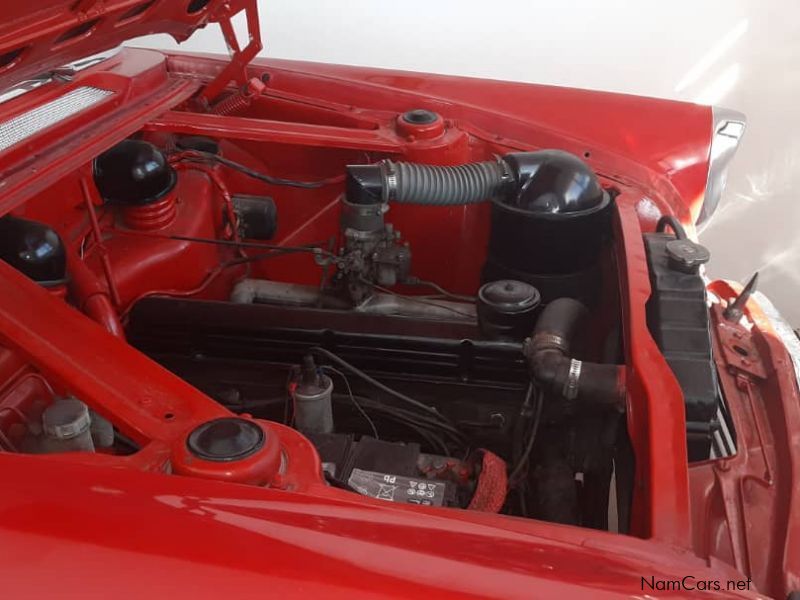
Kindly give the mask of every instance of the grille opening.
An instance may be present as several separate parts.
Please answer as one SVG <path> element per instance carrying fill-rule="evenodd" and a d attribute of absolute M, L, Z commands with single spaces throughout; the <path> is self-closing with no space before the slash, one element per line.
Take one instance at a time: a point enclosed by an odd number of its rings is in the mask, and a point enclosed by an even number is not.
<path fill-rule="evenodd" d="M 151 7 L 155 4 L 155 0 L 149 0 L 136 5 L 120 16 L 117 22 L 121 23 L 129 21 L 141 15 Z"/>
<path fill-rule="evenodd" d="M 188 5 L 187 10 L 187 14 L 193 14 L 197 13 L 201 11 L 209 4 L 210 0 L 191 0 Z"/>
<path fill-rule="evenodd" d="M 96 18 L 85 22 L 71 28 L 59 36 L 53 45 L 60 45 L 89 33 L 99 23 L 100 19 Z"/>
<path fill-rule="evenodd" d="M 4 69 L 11 66 L 16 63 L 23 53 L 27 47 L 20 47 L 0 54 L 0 70 Z"/>

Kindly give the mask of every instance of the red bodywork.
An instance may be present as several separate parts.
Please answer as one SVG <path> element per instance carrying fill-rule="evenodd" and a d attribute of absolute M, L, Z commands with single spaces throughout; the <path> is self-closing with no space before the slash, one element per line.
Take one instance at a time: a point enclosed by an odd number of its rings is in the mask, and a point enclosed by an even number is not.
<path fill-rule="evenodd" d="M 114 91 L 105 101 L 3 153 L 0 211 L 50 223 L 70 246 L 71 262 L 83 264 L 69 290 L 45 290 L 0 262 L 0 381 L 0 431 L 13 427 L 19 411 L 41 394 L 74 393 L 143 447 L 134 455 L 74 454 L 40 456 L 0 453 L 0 562 L 7 596 L 155 596 L 412 597 L 621 597 L 659 594 L 643 587 L 642 578 L 723 581 L 722 595 L 784 595 L 800 586 L 800 502 L 794 487 L 799 478 L 800 397 L 789 354 L 759 310 L 751 302 L 748 327 L 725 324 L 716 314 L 714 334 L 723 388 L 739 434 L 737 456 L 688 466 L 682 391 L 648 330 L 644 312 L 650 289 L 642 237 L 662 214 L 675 214 L 688 226 L 698 214 L 706 184 L 711 128 L 709 108 L 605 93 L 340 66 L 256 60 L 240 74 L 249 57 L 239 52 L 232 68 L 219 58 L 128 49 L 61 85 L 45 86 L 0 106 L 2 122 L 81 85 Z M 173 133 L 209 135 L 227 140 L 228 156 L 283 176 L 304 179 L 336 178 L 347 164 L 389 158 L 437 164 L 458 164 L 512 151 L 556 147 L 584 156 L 606 184 L 619 190 L 614 221 L 627 362 L 628 422 L 636 459 L 636 481 L 630 537 L 470 511 L 397 507 L 326 486 L 315 449 L 300 433 L 276 423 L 258 422 L 279 446 L 284 465 L 259 455 L 226 468 L 191 460 L 185 449 L 185 436 L 200 423 L 229 412 L 125 343 L 122 326 L 133 302 L 149 294 L 221 299 L 245 267 L 223 267 L 237 252 L 168 238 L 170 234 L 201 237 L 229 237 L 223 216 L 231 190 L 274 196 L 281 216 L 276 245 L 315 243 L 337 235 L 341 182 L 315 190 L 280 190 L 216 169 L 183 169 L 173 198 L 149 212 L 129 214 L 103 208 L 91 182 L 90 163 L 97 154 L 136 132 L 156 142 Z M 475 292 L 488 235 L 487 205 L 461 207 L 393 207 L 390 219 L 414 248 L 416 275 L 463 293 Z M 247 79 L 269 74 L 269 85 L 244 116 L 216 116 L 188 101 L 210 82 L 199 102 L 213 101 L 231 78 Z M 311 257 L 289 256 L 254 267 L 250 275 L 306 283 L 317 282 Z M 444 118 L 431 129 L 397 125 L 398 113 L 426 107 Z M 751 578 L 749 591 L 725 591 L 725 581 Z M 725 300 L 735 292 L 719 282 L 713 290 Z M 749 360 L 742 362 L 733 346 L 746 347 Z"/>

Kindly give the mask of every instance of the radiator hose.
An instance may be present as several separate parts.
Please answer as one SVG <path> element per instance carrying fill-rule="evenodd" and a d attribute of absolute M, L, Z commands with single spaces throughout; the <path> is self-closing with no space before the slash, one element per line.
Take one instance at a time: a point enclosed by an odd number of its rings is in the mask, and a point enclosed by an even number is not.
<path fill-rule="evenodd" d="M 525 343 L 523 349 L 533 377 L 545 391 L 569 400 L 613 408 L 621 412 L 625 411 L 624 367 L 612 364 L 604 364 L 582 361 L 570 357 L 571 341 L 588 313 L 586 307 L 578 301 L 571 298 L 559 298 L 549 303 L 540 316 L 532 336 Z"/>

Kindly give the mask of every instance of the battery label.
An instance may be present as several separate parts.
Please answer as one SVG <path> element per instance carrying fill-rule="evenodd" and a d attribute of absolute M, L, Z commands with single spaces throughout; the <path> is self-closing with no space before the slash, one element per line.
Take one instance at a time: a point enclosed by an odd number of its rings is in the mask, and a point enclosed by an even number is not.
<path fill-rule="evenodd" d="M 362 470 L 357 468 L 352 470 L 347 482 L 350 488 L 363 495 L 382 500 L 403 503 L 432 506 L 442 506 L 445 500 L 447 483 L 443 481 L 410 478 L 402 476 Z"/>

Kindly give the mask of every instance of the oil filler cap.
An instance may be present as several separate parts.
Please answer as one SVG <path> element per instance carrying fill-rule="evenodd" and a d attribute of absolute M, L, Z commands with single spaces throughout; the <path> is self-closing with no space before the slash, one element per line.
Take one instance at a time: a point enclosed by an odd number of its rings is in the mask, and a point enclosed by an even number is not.
<path fill-rule="evenodd" d="M 514 280 L 500 280 L 487 283 L 479 289 L 479 300 L 483 303 L 505 313 L 516 313 L 525 312 L 536 308 L 541 300 L 539 292 L 535 287 L 525 282 Z"/>
<path fill-rule="evenodd" d="M 265 432 L 255 423 L 245 419 L 234 417 L 226 417 L 217 419 L 204 423 L 192 431 L 187 440 L 187 446 L 191 454 L 202 459 L 215 462 L 229 462 L 244 459 L 254 454 L 264 446 L 265 440 Z"/>
<path fill-rule="evenodd" d="M 499 280 L 483 284 L 478 293 L 477 312 L 479 327 L 485 338 L 497 340 L 521 340 L 532 332 L 541 301 L 541 295 L 537 288 L 525 282 L 514 280 Z"/>
<path fill-rule="evenodd" d="M 677 239 L 667 242 L 666 249 L 669 265 L 672 270 L 683 272 L 689 274 L 697 273 L 700 266 L 706 263 L 710 260 L 710 253 L 708 249 L 701 245 L 687 239 Z"/>

